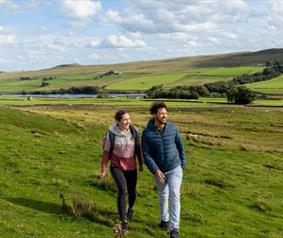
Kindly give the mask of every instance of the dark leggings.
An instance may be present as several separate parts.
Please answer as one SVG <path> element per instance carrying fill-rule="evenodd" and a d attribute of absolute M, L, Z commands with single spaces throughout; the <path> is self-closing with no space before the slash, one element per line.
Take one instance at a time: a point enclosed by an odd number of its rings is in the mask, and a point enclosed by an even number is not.
<path fill-rule="evenodd" d="M 126 195 L 128 191 L 128 198 L 129 208 L 133 208 L 136 198 L 136 192 L 137 174 L 137 170 L 129 171 L 123 171 L 120 169 L 116 167 L 110 166 L 110 171 L 113 178 L 116 184 L 118 189 L 117 198 L 117 203 L 120 219 L 122 221 L 126 220 Z"/>

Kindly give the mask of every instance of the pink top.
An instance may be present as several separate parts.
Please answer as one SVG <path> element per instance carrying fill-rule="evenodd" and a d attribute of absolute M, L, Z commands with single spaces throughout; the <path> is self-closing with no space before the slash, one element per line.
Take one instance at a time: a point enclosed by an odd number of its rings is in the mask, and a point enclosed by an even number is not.
<path fill-rule="evenodd" d="M 136 161 L 134 156 L 135 146 L 135 142 L 130 130 L 125 131 L 121 131 L 117 126 L 118 125 L 114 124 L 108 129 L 115 134 L 115 138 L 114 149 L 113 148 L 111 159 L 109 157 L 110 143 L 109 137 L 108 133 L 105 142 L 103 154 L 101 164 L 101 168 L 102 172 L 105 172 L 109 159 L 110 159 L 110 165 L 113 166 L 117 167 L 124 171 L 136 170 Z"/>

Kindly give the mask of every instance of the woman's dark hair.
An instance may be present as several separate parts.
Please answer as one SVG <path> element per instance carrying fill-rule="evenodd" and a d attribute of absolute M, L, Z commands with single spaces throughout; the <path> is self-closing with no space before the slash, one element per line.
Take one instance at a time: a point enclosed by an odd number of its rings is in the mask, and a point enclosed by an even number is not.
<path fill-rule="evenodd" d="M 165 108 L 168 112 L 166 104 L 164 102 L 160 101 L 157 102 L 153 102 L 150 108 L 150 113 L 152 114 L 156 114 L 158 110 L 158 109 L 163 108 Z"/>
<path fill-rule="evenodd" d="M 114 118 L 116 119 L 114 120 L 120 121 L 121 120 L 123 115 L 128 113 L 128 111 L 126 110 L 120 110 L 116 112 Z"/>

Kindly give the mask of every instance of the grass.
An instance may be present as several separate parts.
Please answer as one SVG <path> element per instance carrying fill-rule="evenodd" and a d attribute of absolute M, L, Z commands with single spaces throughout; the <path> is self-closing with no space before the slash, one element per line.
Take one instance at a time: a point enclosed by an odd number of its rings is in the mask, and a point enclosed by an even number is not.
<path fill-rule="evenodd" d="M 53 79 L 48 81 L 49 85 L 47 86 L 41 87 L 42 77 L 35 77 L 31 80 L 20 80 L 17 78 L 0 80 L 0 93 L 20 93 L 24 91 L 48 91 L 71 88 L 71 87 L 90 86 L 94 86 L 105 87 L 110 90 L 115 91 L 144 91 L 155 85 L 163 84 L 165 87 L 170 88 L 179 85 L 201 85 L 205 83 L 230 80 L 235 76 L 247 73 L 251 73 L 262 70 L 262 67 L 254 67 L 248 66 L 246 67 L 212 68 L 196 69 L 188 71 L 156 73 L 137 73 L 129 72 L 101 77 L 98 76 L 101 74 L 95 73 L 91 74 L 87 73 L 76 75 L 60 75 Z M 51 76 L 55 77 L 52 74 L 48 76 Z"/>
<path fill-rule="evenodd" d="M 128 99 L 124 97 L 104 99 L 90 98 L 59 98 L 35 97 L 31 100 L 27 100 L 27 97 L 5 96 L 0 96 L 0 105 L 21 106 L 30 106 L 37 105 L 41 106 L 50 105 L 64 105 L 68 106 L 77 105 L 92 105 L 111 106 L 120 107 L 120 106 L 133 108 L 138 107 L 147 108 L 151 105 L 151 100 L 132 99 Z M 226 98 L 216 98 L 202 97 L 196 100 L 195 99 L 189 100 L 169 100 L 171 99 L 164 100 L 167 102 L 168 106 L 182 109 L 183 108 L 190 108 L 195 107 L 199 108 L 208 107 L 222 107 L 225 105 L 231 107 L 244 107 L 237 105 L 229 105 Z M 252 106 L 283 107 L 283 99 L 257 99 L 252 104 Z"/>
<path fill-rule="evenodd" d="M 114 105 L 64 105 L 64 101 L 58 101 L 55 105 L 35 106 L 22 105 L 16 109 L 0 106 L 0 152 L 2 156 L 0 163 L 1 180 L 0 185 L 0 232 L 3 237 L 113 237 L 112 228 L 118 220 L 115 202 L 115 187 L 110 177 L 107 184 L 100 183 L 99 176 L 102 139 L 109 124 L 113 122 L 113 115 L 116 109 L 127 106 L 118 102 Z M 211 238 L 218 237 L 246 237 L 253 238 L 263 237 L 278 238 L 283 236 L 282 221 L 283 223 L 282 190 L 283 172 L 282 127 L 283 117 L 282 108 L 226 107 L 182 108 L 173 103 L 170 107 L 169 117 L 178 125 L 185 142 L 189 162 L 184 172 L 184 179 L 182 188 L 181 237 Z M 159 220 L 157 198 L 150 172 L 139 173 L 137 203 L 135 207 L 135 219 L 129 224 L 130 230 L 128 237 L 162 237 L 167 235 L 158 228 L 157 224 Z M 60 194 L 64 195 L 69 206 L 76 196 L 76 201 L 82 200 L 91 202 L 94 216 L 87 218 L 76 216 L 63 209 Z M 142 131 L 149 117 L 147 109 L 150 102 L 142 103 L 140 107 L 136 104 L 130 108 L 131 116 L 135 124 Z"/>
<path fill-rule="evenodd" d="M 251 84 L 247 84 L 244 86 L 246 86 L 254 91 L 266 94 L 278 94 L 283 95 L 283 76 L 281 76 L 279 77 L 271 80 L 259 82 Z"/>

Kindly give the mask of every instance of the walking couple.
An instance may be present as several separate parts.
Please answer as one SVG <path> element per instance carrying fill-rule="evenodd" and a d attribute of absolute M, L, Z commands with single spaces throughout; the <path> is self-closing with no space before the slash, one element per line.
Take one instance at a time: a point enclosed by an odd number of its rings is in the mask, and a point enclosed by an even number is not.
<path fill-rule="evenodd" d="M 170 238 L 179 238 L 180 208 L 180 191 L 182 180 L 182 175 L 186 160 L 184 146 L 179 132 L 174 123 L 167 120 L 167 114 L 168 112 L 166 104 L 162 102 L 155 102 L 151 105 L 150 112 L 152 116 L 142 134 L 141 145 L 137 129 L 132 125 L 129 112 L 125 110 L 120 110 L 116 112 L 115 117 L 116 122 L 110 126 L 105 140 L 101 166 L 101 178 L 104 179 L 106 175 L 108 161 L 110 161 L 110 172 L 117 186 L 118 191 L 117 196 L 117 205 L 121 223 L 121 228 L 122 232 L 128 232 L 128 221 L 133 218 L 133 209 L 136 198 L 137 168 L 136 158 L 138 161 L 138 168 L 141 173 L 143 170 L 143 160 L 154 177 L 159 195 L 160 216 L 161 220 L 159 225 L 161 229 L 170 231 Z M 128 210 L 126 203 L 126 196 L 128 193 Z M 167 203 L 170 199 L 170 211 Z"/>

